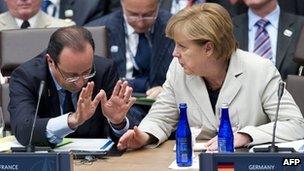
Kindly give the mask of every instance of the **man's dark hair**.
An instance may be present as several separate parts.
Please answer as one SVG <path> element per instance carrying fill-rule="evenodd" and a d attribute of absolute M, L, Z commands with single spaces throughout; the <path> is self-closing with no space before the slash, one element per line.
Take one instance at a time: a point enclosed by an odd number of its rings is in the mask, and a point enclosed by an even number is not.
<path fill-rule="evenodd" d="M 59 56 L 63 49 L 66 47 L 70 48 L 76 51 L 80 52 L 84 51 L 85 45 L 86 43 L 90 43 L 93 49 L 93 51 L 95 51 L 95 47 L 94 40 L 93 40 L 91 32 L 83 27 L 79 26 L 69 26 L 71 27 L 66 27 L 60 28 L 57 30 L 51 35 L 47 50 L 47 52 L 56 64 L 59 62 Z"/>

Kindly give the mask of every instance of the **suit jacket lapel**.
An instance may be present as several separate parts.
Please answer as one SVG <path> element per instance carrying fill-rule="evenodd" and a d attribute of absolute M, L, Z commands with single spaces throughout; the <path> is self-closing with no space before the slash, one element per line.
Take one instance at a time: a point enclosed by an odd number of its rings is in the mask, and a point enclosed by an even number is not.
<path fill-rule="evenodd" d="M 48 81 L 52 82 L 46 85 L 48 85 L 45 90 L 45 95 L 47 98 L 47 100 L 46 101 L 50 104 L 47 104 L 51 107 L 49 107 L 50 111 L 52 111 L 53 112 L 49 112 L 53 115 L 60 116 L 61 113 L 59 99 L 57 90 L 52 79 Z"/>
<path fill-rule="evenodd" d="M 211 103 L 209 99 L 209 94 L 208 94 L 206 86 L 204 82 L 201 77 L 195 76 L 187 76 L 186 81 L 186 83 L 189 88 L 189 90 L 192 95 L 195 99 L 196 103 L 197 102 L 200 109 L 207 117 L 210 123 L 213 124 L 213 126 L 216 130 L 217 126 L 216 124 L 215 125 L 212 123 L 216 123 L 216 119 L 215 115 L 212 108 Z"/>
<path fill-rule="evenodd" d="M 154 25 L 154 30 L 152 39 L 152 55 L 150 61 L 150 80 L 154 80 L 154 79 L 159 68 L 161 67 L 162 63 L 162 59 L 164 56 L 164 52 L 165 54 L 168 50 L 170 43 L 170 41 L 166 41 L 167 37 L 165 36 L 164 29 L 161 24 L 160 21 L 159 17 L 161 17 L 162 16 L 158 16 L 158 18 L 155 24 Z"/>
<path fill-rule="evenodd" d="M 70 9 L 72 8 L 70 7 L 72 7 L 75 0 L 61 0 L 60 2 L 59 17 L 60 18 L 64 18 L 62 19 L 66 18 L 64 12 L 65 14 L 65 10 Z"/>
<path fill-rule="evenodd" d="M 4 16 L 1 18 L 0 23 L 6 27 L 13 28 L 19 28 L 19 27 L 16 22 L 14 18 L 11 16 L 9 12 L 4 13 Z"/>
<path fill-rule="evenodd" d="M 121 65 L 118 68 L 119 75 L 125 75 L 126 73 L 126 64 L 125 66 L 126 60 L 126 54 L 125 33 L 125 29 L 123 15 L 121 10 L 118 14 L 117 12 L 116 15 L 112 18 L 112 22 L 109 22 L 112 24 L 108 25 L 108 27 L 112 27 L 107 31 L 112 30 L 109 34 L 108 40 L 110 41 L 109 45 L 109 51 L 111 54 L 112 59 L 113 59 L 118 63 L 116 64 Z M 114 49 L 118 48 L 118 51 L 114 50 Z"/>
<path fill-rule="evenodd" d="M 34 27 L 39 28 L 46 28 L 50 25 L 52 24 L 50 20 L 51 17 L 46 14 L 45 14 L 41 11 L 39 11 L 37 15 L 36 26 Z"/>
<path fill-rule="evenodd" d="M 41 66 L 40 70 L 45 70 L 46 76 L 44 77 L 46 82 L 42 97 L 41 102 L 45 102 L 45 104 L 40 106 L 44 106 L 44 108 L 40 110 L 45 111 L 49 111 L 47 112 L 53 116 L 51 117 L 60 116 L 61 114 L 60 105 L 59 100 L 58 93 L 54 82 L 48 67 L 46 60 L 45 60 Z"/>
<path fill-rule="evenodd" d="M 242 77 L 241 76 L 243 72 L 243 68 L 241 60 L 239 60 L 239 57 L 234 53 L 231 58 L 225 80 L 223 84 L 217 101 L 216 108 L 216 109 L 220 108 L 223 103 L 227 103 L 229 106 L 233 100 L 236 96 L 241 88 L 241 81 Z M 220 111 L 216 110 L 217 116 L 219 116 L 219 112 Z"/>
<path fill-rule="evenodd" d="M 284 57 L 285 57 L 286 52 L 289 47 L 291 41 L 295 35 L 293 34 L 292 33 L 289 37 L 286 33 L 286 32 L 293 33 L 295 32 L 295 28 L 293 27 L 294 21 L 294 19 L 290 17 L 289 17 L 283 12 L 281 12 L 279 21 L 278 34 L 277 41 L 276 60 L 276 65 L 279 70 L 280 68 L 280 67 Z"/>

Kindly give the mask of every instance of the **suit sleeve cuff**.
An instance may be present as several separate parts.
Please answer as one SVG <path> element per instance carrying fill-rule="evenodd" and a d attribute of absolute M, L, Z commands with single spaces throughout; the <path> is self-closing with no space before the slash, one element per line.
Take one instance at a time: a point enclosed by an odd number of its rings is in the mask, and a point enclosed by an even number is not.
<path fill-rule="evenodd" d="M 125 127 L 119 130 L 115 129 L 112 125 L 110 121 L 108 121 L 111 128 L 116 136 L 118 137 L 122 136 L 126 131 L 127 133 L 127 131 L 129 128 L 130 122 L 129 124 L 129 120 L 126 116 L 126 122 Z"/>

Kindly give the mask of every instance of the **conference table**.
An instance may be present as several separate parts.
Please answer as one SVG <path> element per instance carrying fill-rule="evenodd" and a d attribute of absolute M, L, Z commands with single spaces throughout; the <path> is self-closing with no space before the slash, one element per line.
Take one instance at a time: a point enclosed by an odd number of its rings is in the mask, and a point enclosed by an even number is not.
<path fill-rule="evenodd" d="M 168 168 L 171 163 L 175 160 L 175 153 L 173 149 L 175 142 L 174 140 L 168 140 L 158 147 L 153 149 L 149 148 L 144 148 L 139 150 L 127 151 L 123 155 L 119 156 L 114 156 L 108 157 L 104 159 L 99 159 L 91 163 L 81 163 L 80 160 L 73 160 L 74 171 L 151 171 L 155 171 L 172 170 Z"/>

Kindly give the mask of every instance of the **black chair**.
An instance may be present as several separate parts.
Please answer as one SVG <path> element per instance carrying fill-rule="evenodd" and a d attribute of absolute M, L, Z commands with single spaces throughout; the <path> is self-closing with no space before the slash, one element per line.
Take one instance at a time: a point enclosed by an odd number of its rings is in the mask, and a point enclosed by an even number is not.
<path fill-rule="evenodd" d="M 35 28 L 33 29 L 24 29 L 8 30 L 4 30 L 0 32 L 0 57 L 1 61 L 0 61 L 2 76 L 9 77 L 13 70 L 18 66 L 31 58 L 36 56 L 46 49 L 49 41 L 50 35 L 59 28 Z M 98 27 L 89 27 L 87 28 L 92 34 L 95 44 L 95 54 L 99 56 L 106 57 L 108 53 L 107 50 L 107 42 L 106 29 L 103 25 Z"/>
<path fill-rule="evenodd" d="M 300 65 L 299 71 L 298 75 L 288 75 L 286 81 L 286 88 L 290 93 L 294 99 L 296 103 L 299 107 L 301 111 L 303 116 L 304 116 L 304 76 L 302 76 L 302 72 L 304 64 L 304 28 L 303 26 L 301 33 L 296 49 L 294 57 L 294 61 Z"/>

